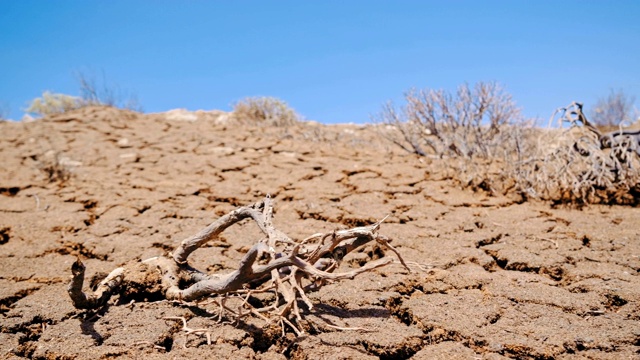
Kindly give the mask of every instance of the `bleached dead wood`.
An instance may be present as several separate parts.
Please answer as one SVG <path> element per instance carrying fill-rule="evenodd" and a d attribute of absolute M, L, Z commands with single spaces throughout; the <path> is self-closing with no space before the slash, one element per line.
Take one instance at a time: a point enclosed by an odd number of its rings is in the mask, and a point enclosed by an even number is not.
<path fill-rule="evenodd" d="M 193 236 L 183 240 L 173 253 L 136 262 L 115 269 L 98 285 L 95 291 L 87 292 L 83 290 L 85 268 L 79 258 L 72 266 L 72 279 L 68 288 L 68 293 L 75 307 L 81 309 L 95 309 L 104 306 L 113 294 L 125 292 L 134 280 L 136 287 L 159 288 L 166 299 L 190 302 L 217 295 L 221 313 L 226 312 L 237 319 L 251 314 L 269 321 L 277 321 L 288 324 L 297 334 L 303 333 L 289 320 L 298 321 L 303 319 L 297 301 L 303 301 L 310 310 L 314 304 L 307 296 L 307 292 L 316 290 L 328 283 L 352 278 L 358 275 L 392 263 L 394 259 L 386 256 L 351 271 L 338 273 L 334 272 L 345 255 L 372 242 L 392 251 L 403 265 L 408 268 L 398 251 L 390 245 L 390 239 L 377 233 L 382 221 L 367 226 L 325 233 L 314 234 L 300 241 L 295 241 L 273 226 L 273 201 L 268 195 L 263 201 L 239 208 L 223 216 Z M 188 256 L 202 246 L 216 238 L 226 229 L 244 219 L 252 219 L 264 235 L 241 259 L 236 270 L 223 274 L 207 274 L 188 265 Z M 250 295 L 267 293 L 272 295 L 266 305 L 259 308 L 251 306 L 248 301 Z M 225 300 L 233 295 L 244 299 L 240 308 L 235 310 L 225 306 Z M 136 274 L 135 279 L 128 279 L 129 274 Z M 140 271 L 146 272 L 148 276 L 139 276 Z"/>

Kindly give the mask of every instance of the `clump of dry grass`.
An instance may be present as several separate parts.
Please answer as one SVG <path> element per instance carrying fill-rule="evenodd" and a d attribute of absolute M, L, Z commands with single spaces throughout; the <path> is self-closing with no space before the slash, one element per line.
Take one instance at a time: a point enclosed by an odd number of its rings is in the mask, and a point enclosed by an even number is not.
<path fill-rule="evenodd" d="M 63 113 L 68 111 L 77 109 L 86 106 L 86 105 L 82 98 L 69 95 L 45 91 L 40 98 L 37 98 L 31 101 L 29 105 L 24 111 L 40 116 L 45 116 Z"/>
<path fill-rule="evenodd" d="M 79 84 L 81 96 L 80 97 L 59 93 L 53 93 L 49 91 L 43 92 L 42 96 L 31 101 L 25 111 L 40 117 L 64 113 L 68 111 L 74 110 L 90 106 L 105 106 L 121 108 L 141 112 L 142 108 L 134 95 L 123 101 L 118 87 L 108 86 L 106 80 L 103 79 L 103 84 L 101 90 L 94 78 L 88 77 L 80 73 L 77 76 Z"/>
<path fill-rule="evenodd" d="M 279 99 L 272 97 L 250 97 L 241 100 L 234 105 L 233 114 L 234 119 L 240 123 L 269 126 L 284 127 L 297 124 L 300 120 L 300 115 L 285 102 Z"/>

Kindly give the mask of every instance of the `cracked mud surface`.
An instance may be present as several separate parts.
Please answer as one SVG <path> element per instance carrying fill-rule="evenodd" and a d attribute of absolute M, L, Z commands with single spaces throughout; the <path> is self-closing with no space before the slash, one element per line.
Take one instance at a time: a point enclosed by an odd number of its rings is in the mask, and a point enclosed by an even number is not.
<path fill-rule="evenodd" d="M 293 128 L 240 127 L 221 121 L 223 115 L 201 114 L 199 121 L 179 121 L 160 114 L 142 115 L 106 108 L 90 108 L 31 123 L 0 123 L 0 281 L 0 358 L 67 358 L 90 359 L 116 357 L 160 359 L 169 358 L 330 359 L 640 359 L 640 209 L 605 205 L 571 209 L 460 190 L 442 175 L 439 162 L 405 155 L 378 139 L 370 129 L 355 126 L 306 124 Z M 193 307 L 157 300 L 154 294 L 141 294 L 131 303 L 114 301 L 106 311 L 90 316 L 74 309 L 65 291 L 75 256 L 83 257 L 89 277 L 98 278 L 124 262 L 163 254 L 226 212 L 260 199 L 269 192 L 276 200 L 275 225 L 297 239 L 318 232 L 369 224 L 390 215 L 381 228 L 407 260 L 425 265 L 409 273 L 396 264 L 332 285 L 310 294 L 316 308 L 306 314 L 309 335 L 298 338 L 254 318 L 233 326 L 216 322 L 215 304 Z M 189 258 L 195 267 L 212 272 L 229 272 L 260 234 L 249 223 L 229 230 Z M 65 183 L 47 181 L 54 160 L 70 177 Z M 184 317 L 191 329 L 207 329 L 212 345 L 203 334 L 187 334 L 180 322 L 166 317 Z M 366 252 L 347 258 L 342 267 L 358 267 Z M 367 330 L 339 331 L 326 324 Z"/>

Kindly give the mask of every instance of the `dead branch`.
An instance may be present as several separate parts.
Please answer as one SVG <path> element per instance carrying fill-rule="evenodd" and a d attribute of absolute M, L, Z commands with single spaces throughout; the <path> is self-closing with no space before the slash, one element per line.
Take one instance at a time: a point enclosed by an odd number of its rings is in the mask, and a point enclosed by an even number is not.
<path fill-rule="evenodd" d="M 124 268 L 120 267 L 114 270 L 101 282 L 93 293 L 88 295 L 84 292 L 82 290 L 84 280 L 85 266 L 79 259 L 72 265 L 72 280 L 68 288 L 68 292 L 76 308 L 96 308 L 104 305 L 118 286 L 122 283 Z"/>
<path fill-rule="evenodd" d="M 67 292 L 77 309 L 96 309 L 105 306 L 113 295 L 126 293 L 131 288 L 147 288 L 151 291 L 160 291 L 167 300 L 192 302 L 207 297 L 214 297 L 219 307 L 218 322 L 227 314 L 235 321 L 250 314 L 269 322 L 285 324 L 300 336 L 303 332 L 294 324 L 303 319 L 298 302 L 303 302 L 310 311 L 313 307 L 313 303 L 306 293 L 316 290 L 329 283 L 351 278 L 397 261 L 410 271 L 400 254 L 390 243 L 390 239 L 377 233 L 382 221 L 366 226 L 312 235 L 301 241 L 295 241 L 273 226 L 273 202 L 268 195 L 264 200 L 235 210 L 223 216 L 193 236 L 183 240 L 173 253 L 127 264 L 112 271 L 98 286 L 95 291 L 84 292 L 83 288 L 85 268 L 79 258 L 72 266 L 72 277 Z M 207 274 L 188 265 L 188 256 L 208 242 L 214 240 L 226 229 L 245 219 L 252 219 L 265 236 L 256 243 L 241 259 L 236 270 L 223 274 Z M 372 242 L 377 243 L 393 252 L 398 258 L 384 257 L 347 272 L 335 272 L 344 256 Z M 261 307 L 253 307 L 247 300 L 257 294 L 267 298 L 267 304 Z M 229 298 L 242 299 L 236 311 L 225 303 Z M 186 333 L 203 333 L 204 330 L 191 330 L 184 325 Z M 181 318 L 171 318 L 175 320 L 185 320 Z M 146 276 L 139 276 L 142 271 Z"/>
<path fill-rule="evenodd" d="M 182 329 L 185 333 L 185 342 L 183 348 L 187 349 L 187 339 L 188 335 L 193 334 L 199 335 L 204 334 L 206 337 L 208 345 L 211 345 L 211 334 L 209 330 L 205 329 L 193 329 L 187 326 L 187 322 L 186 318 L 182 317 L 164 317 L 161 319 L 168 320 L 181 320 L 183 325 Z"/>

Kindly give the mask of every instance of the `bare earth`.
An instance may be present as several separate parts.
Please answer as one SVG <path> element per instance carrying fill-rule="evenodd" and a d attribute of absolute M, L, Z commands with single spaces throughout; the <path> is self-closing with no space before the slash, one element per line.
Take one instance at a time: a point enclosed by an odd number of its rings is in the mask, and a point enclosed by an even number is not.
<path fill-rule="evenodd" d="M 640 209 L 620 206 L 591 206 L 581 209 L 555 208 L 546 203 L 526 202 L 462 190 L 444 176 L 437 161 L 406 155 L 380 140 L 370 128 L 344 125 L 326 126 L 309 123 L 291 128 L 240 127 L 225 121 L 225 114 L 139 114 L 108 108 L 89 108 L 34 122 L 0 124 L 0 358 L 91 359 L 117 357 L 133 358 L 364 359 L 640 359 Z M 226 212 L 262 199 L 267 193 L 275 198 L 275 226 L 297 239 L 319 232 L 370 224 L 390 214 L 379 232 L 391 238 L 406 260 L 419 263 L 410 273 L 397 263 L 329 286 L 310 294 L 315 309 L 303 312 L 313 331 L 299 338 L 251 317 L 238 324 L 217 323 L 215 303 L 192 306 L 144 297 L 124 303 L 115 298 L 106 310 L 95 315 L 74 309 L 66 291 L 71 265 L 79 255 L 87 266 L 87 276 L 108 272 L 125 262 L 164 254 Z M 230 272 L 259 235 L 254 225 L 246 221 L 189 258 L 196 267 L 212 272 Z M 71 175 L 67 182 L 48 181 L 45 167 L 54 164 Z M 341 265 L 345 270 L 356 267 L 375 253 L 352 254 Z M 205 329 L 213 342 L 209 346 L 204 332 L 187 334 L 180 321 L 161 318 L 184 317 L 190 329 Z M 365 330 L 338 330 L 326 324 Z"/>

